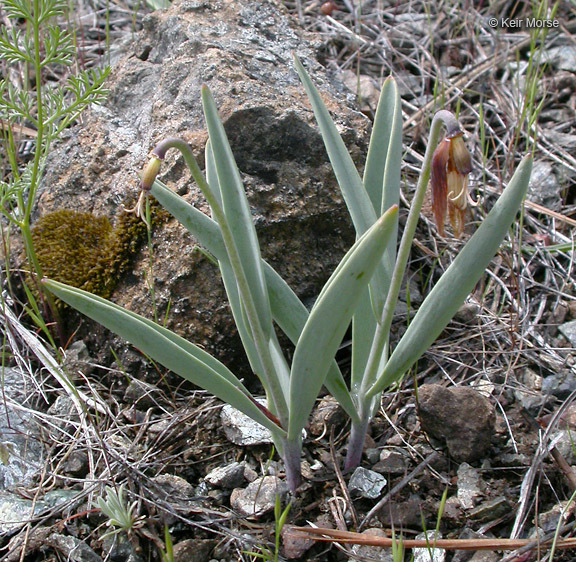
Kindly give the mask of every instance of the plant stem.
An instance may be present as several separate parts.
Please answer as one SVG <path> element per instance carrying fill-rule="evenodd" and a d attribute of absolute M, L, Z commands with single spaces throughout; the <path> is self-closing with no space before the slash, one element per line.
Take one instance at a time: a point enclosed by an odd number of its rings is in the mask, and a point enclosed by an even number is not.
<path fill-rule="evenodd" d="M 301 482 L 301 449 L 302 451 L 301 436 L 297 439 L 293 440 L 283 440 L 282 445 L 279 451 L 284 462 L 286 478 L 286 481 L 291 491 L 295 493 Z"/>
<path fill-rule="evenodd" d="M 371 408 L 367 408 L 367 403 L 375 397 L 371 389 L 377 377 L 382 355 L 385 351 L 389 338 L 389 334 L 394 312 L 411 249 L 430 175 L 432 158 L 433 153 L 438 143 L 442 123 L 446 126 L 449 135 L 453 134 L 459 130 L 458 123 L 452 114 L 445 110 L 440 110 L 435 115 L 432 121 L 430 135 L 421 172 L 399 247 L 395 265 L 390 284 L 389 290 L 380 320 L 377 325 L 372 345 L 358 394 L 358 401 L 362 413 L 357 423 L 352 422 L 351 432 L 345 464 L 346 468 L 351 468 L 359 464 L 366 432 L 371 416 Z"/>
<path fill-rule="evenodd" d="M 360 463 L 363 451 L 364 444 L 368 427 L 371 417 L 369 408 L 369 410 L 359 415 L 360 419 L 356 424 L 353 420 L 347 449 L 347 453 L 344 466 L 346 470 L 357 467 Z"/>
<path fill-rule="evenodd" d="M 450 135 L 459 130 L 458 124 L 452 114 L 444 110 L 435 113 L 431 126 L 430 136 L 423 163 L 422 169 L 399 247 L 395 266 L 389 290 L 381 318 L 378 324 L 361 389 L 361 396 L 366 396 L 369 388 L 376 379 L 381 356 L 387 343 L 392 322 L 395 308 L 397 302 L 415 234 L 430 175 L 432 156 L 439 140 L 441 126 L 444 122 Z"/>
<path fill-rule="evenodd" d="M 62 329 L 58 310 L 51 294 L 43 290 L 38 280 L 42 278 L 43 272 L 37 256 L 31 234 L 30 220 L 42 169 L 42 163 L 46 133 L 43 94 L 42 90 L 41 27 L 42 22 L 40 18 L 42 0 L 34 0 L 32 17 L 30 23 L 32 27 L 34 72 L 36 92 L 36 114 L 35 123 L 37 132 L 33 163 L 31 169 L 31 173 L 27 195 L 25 200 L 23 190 L 18 193 L 18 206 L 20 215 L 17 219 L 17 223 L 22 235 L 25 251 L 29 263 L 31 275 L 35 276 L 34 281 L 40 295 L 40 299 L 46 303 L 58 330 Z"/>

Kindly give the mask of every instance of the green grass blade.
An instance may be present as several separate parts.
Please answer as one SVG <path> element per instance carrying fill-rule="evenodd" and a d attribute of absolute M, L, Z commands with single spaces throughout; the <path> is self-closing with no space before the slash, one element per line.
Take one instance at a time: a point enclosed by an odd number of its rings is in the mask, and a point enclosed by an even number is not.
<path fill-rule="evenodd" d="M 528 187 L 533 159 L 528 156 L 523 159 L 510 182 L 490 212 L 482 222 L 474 234 L 423 302 L 403 337 L 394 350 L 385 368 L 366 395 L 373 396 L 400 378 L 428 348 L 443 330 L 479 280 L 501 244 L 517 214 Z"/>
<path fill-rule="evenodd" d="M 357 233 L 359 237 L 374 224 L 378 215 L 370 200 L 361 178 L 347 149 L 317 90 L 304 67 L 298 59 L 294 57 L 296 69 L 307 93 L 326 147 L 327 152 Z"/>
<path fill-rule="evenodd" d="M 207 87 L 203 85 L 201 95 L 210 143 L 218 178 L 223 209 L 237 249 L 248 284 L 250 293 L 254 302 L 262 329 L 268 338 L 272 331 L 272 320 L 266 287 L 262 270 L 260 251 L 257 236 L 249 206 L 239 172 L 223 126 L 220 120 L 215 103 Z"/>
<path fill-rule="evenodd" d="M 393 230 L 397 214 L 397 206 L 386 212 L 366 234 L 358 240 L 345 256 L 325 285 L 318 298 L 303 329 L 294 354 L 290 384 L 290 419 L 288 431 L 288 439 L 296 439 L 304 426 L 338 348 L 347 329 L 362 291 L 372 276 Z"/>
<path fill-rule="evenodd" d="M 245 387 L 222 363 L 198 347 L 177 335 L 147 319 L 106 300 L 86 292 L 52 280 L 44 280 L 43 285 L 62 300 L 79 311 L 125 339 L 143 352 L 169 369 L 198 386 L 205 389 L 224 401 L 230 404 L 272 431 L 277 436 L 282 435 L 283 431 L 267 417 L 254 403 Z"/>

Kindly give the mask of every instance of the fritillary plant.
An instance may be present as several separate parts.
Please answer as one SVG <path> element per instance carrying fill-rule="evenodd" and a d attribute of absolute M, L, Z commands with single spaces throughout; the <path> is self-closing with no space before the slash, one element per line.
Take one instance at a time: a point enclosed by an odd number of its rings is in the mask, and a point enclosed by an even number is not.
<path fill-rule="evenodd" d="M 442 233 L 446 215 L 457 233 L 462 230 L 469 197 L 467 182 L 471 162 L 456 119 L 447 111 L 439 111 L 432 121 L 429 145 L 404 231 L 398 245 L 398 213 L 402 148 L 400 103 L 396 84 L 390 77 L 383 85 L 363 177 L 359 174 L 319 94 L 299 60 L 295 59 L 296 68 L 307 92 L 333 168 L 358 237 L 324 286 L 311 310 L 307 309 L 288 285 L 263 258 L 242 181 L 211 93 L 202 86 L 202 101 L 208 134 L 205 175 L 199 168 L 190 146 L 181 139 L 170 138 L 160 141 L 143 173 L 141 184 L 141 211 L 146 197 L 152 196 L 172 214 L 218 262 L 234 319 L 251 367 L 265 388 L 267 402 L 264 407 L 226 366 L 197 346 L 148 319 L 91 294 L 51 280 L 43 282 L 57 297 L 126 339 L 172 371 L 221 398 L 269 429 L 284 463 L 287 482 L 294 493 L 300 482 L 300 461 L 303 431 L 322 385 L 336 398 L 353 423 L 345 466 L 352 467 L 360 462 L 365 434 L 384 389 L 399 381 L 441 332 L 483 274 L 515 218 L 526 191 L 531 167 L 531 158 L 524 159 L 496 204 L 424 301 L 400 342 L 389 350 L 390 329 L 423 199 L 432 172 L 434 211 Z M 180 150 L 195 182 L 210 205 L 211 217 L 203 213 L 156 179 L 167 150 Z M 334 358 L 350 323 L 352 327 L 352 374 L 348 385 Z M 296 345 L 291 363 L 287 360 L 276 336 L 275 325 Z M 446 138 L 439 142 L 442 124 L 446 126 Z"/>

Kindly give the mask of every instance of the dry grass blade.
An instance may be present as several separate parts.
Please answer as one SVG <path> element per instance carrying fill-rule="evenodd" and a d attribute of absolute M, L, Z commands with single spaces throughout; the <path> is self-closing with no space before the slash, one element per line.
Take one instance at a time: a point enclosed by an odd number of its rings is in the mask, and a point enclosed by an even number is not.
<path fill-rule="evenodd" d="M 0 119 L 0 130 L 5 131 L 10 131 L 14 134 L 21 135 L 34 138 L 37 136 L 37 131 L 35 130 L 20 124 L 14 124 L 7 121 L 3 119 Z"/>
<path fill-rule="evenodd" d="M 439 539 L 432 541 L 425 539 L 406 539 L 402 538 L 401 543 L 404 548 L 439 548 L 449 550 L 515 550 L 533 544 L 533 548 L 542 549 L 550 545 L 551 540 L 536 542 L 531 539 Z M 290 527 L 288 533 L 296 535 L 300 538 L 305 538 L 327 542 L 334 542 L 391 548 L 395 544 L 399 544 L 399 539 L 366 535 L 354 532 L 323 528 L 305 527 Z M 576 548 L 576 538 L 567 538 L 556 541 L 556 549 Z"/>

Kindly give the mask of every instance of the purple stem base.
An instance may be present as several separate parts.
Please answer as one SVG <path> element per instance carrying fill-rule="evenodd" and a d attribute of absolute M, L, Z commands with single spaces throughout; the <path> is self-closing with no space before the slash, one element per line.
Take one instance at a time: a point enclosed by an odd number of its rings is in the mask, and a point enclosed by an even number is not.
<path fill-rule="evenodd" d="M 357 424 L 352 424 L 346 457 L 344 466 L 345 470 L 356 468 L 360 464 L 361 460 L 367 431 L 369 423 L 369 417 L 364 418 Z"/>
<path fill-rule="evenodd" d="M 283 444 L 282 458 L 285 467 L 286 481 L 291 491 L 294 495 L 301 483 L 301 445 L 300 441 L 294 442 L 285 441 Z"/>

